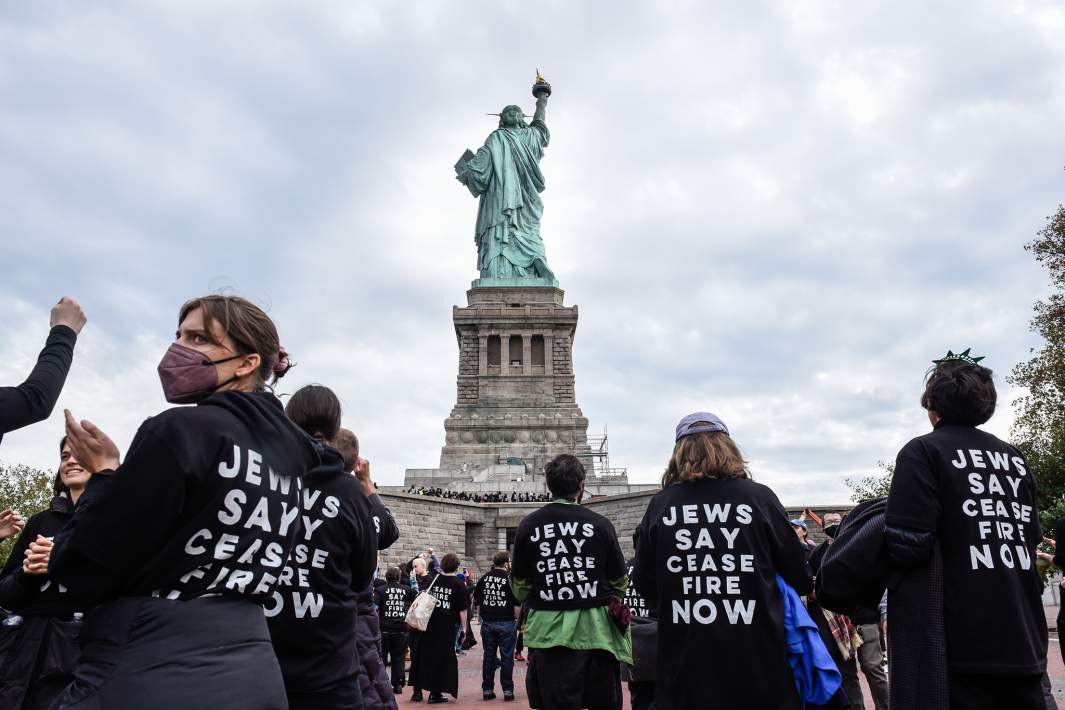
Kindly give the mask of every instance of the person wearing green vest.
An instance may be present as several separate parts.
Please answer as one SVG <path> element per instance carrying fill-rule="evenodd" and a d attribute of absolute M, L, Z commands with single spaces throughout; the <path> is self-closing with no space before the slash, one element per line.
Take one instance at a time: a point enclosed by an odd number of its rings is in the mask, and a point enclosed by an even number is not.
<path fill-rule="evenodd" d="M 581 708 L 621 709 L 620 663 L 632 663 L 631 634 L 625 623 L 616 623 L 610 612 L 611 600 L 621 600 L 628 586 L 627 567 L 612 522 L 579 504 L 584 492 L 585 468 L 575 456 L 564 454 L 553 459 L 545 468 L 547 485 L 555 500 L 526 517 L 517 528 L 510 584 L 517 600 L 527 602 L 529 613 L 525 628 L 525 644 L 530 650 L 526 687 L 531 708 L 546 710 Z"/>

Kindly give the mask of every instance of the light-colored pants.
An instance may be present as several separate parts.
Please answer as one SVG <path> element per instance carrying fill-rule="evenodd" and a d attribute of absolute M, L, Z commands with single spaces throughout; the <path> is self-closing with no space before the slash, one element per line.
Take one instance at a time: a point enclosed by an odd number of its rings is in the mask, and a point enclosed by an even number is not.
<path fill-rule="evenodd" d="M 874 703 L 875 710 L 889 710 L 889 699 L 888 680 L 886 672 L 886 659 L 880 641 L 878 624 L 864 624 L 857 626 L 857 630 L 863 642 L 857 652 L 859 665 L 867 680 Z"/>

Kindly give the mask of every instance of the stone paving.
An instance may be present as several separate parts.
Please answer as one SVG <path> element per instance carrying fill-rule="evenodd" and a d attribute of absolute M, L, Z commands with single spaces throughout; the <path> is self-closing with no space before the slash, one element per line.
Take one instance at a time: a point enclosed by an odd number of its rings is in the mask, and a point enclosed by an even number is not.
<path fill-rule="evenodd" d="M 493 708 L 512 710 L 528 707 L 524 684 L 527 663 L 515 662 L 515 679 L 516 701 L 511 703 L 504 703 L 497 679 L 497 700 L 485 702 L 481 698 L 481 646 L 476 646 L 459 659 L 460 691 L 457 701 L 450 698 L 447 707 L 459 709 L 470 709 L 489 710 Z M 1060 710 L 1065 710 L 1065 668 L 1059 648 L 1056 632 L 1052 629 L 1048 662 L 1048 668 L 1057 705 Z M 426 702 L 416 703 L 410 702 L 410 690 L 406 689 L 403 697 L 399 699 L 399 707 L 411 710 L 425 707 Z M 1048 622 L 1053 626 L 1058 607 L 1047 607 Z M 873 706 L 866 686 L 862 677 L 866 708 L 872 710 Z M 627 690 L 625 690 L 625 710 L 630 710 Z M 478 624 L 474 621 L 474 633 L 479 638 Z"/>

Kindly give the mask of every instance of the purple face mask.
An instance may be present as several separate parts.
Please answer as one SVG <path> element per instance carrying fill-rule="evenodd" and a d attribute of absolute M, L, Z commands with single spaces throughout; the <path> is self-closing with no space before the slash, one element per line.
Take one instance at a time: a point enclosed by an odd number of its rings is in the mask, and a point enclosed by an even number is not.
<path fill-rule="evenodd" d="M 166 401 L 176 404 L 187 404 L 199 402 L 207 397 L 220 387 L 235 379 L 235 376 L 223 383 L 219 384 L 215 365 L 241 357 L 237 355 L 219 360 L 213 361 L 197 350 L 173 342 L 157 367 Z"/>

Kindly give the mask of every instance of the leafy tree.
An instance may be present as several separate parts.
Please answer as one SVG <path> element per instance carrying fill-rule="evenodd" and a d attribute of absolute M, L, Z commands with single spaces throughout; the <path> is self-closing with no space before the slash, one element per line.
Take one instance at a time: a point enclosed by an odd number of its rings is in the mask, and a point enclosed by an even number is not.
<path fill-rule="evenodd" d="M 858 478 L 847 478 L 846 482 L 851 491 L 851 498 L 856 504 L 879 497 L 886 497 L 890 489 L 895 464 L 878 461 L 877 465 L 883 473 L 869 475 Z"/>
<path fill-rule="evenodd" d="M 19 512 L 27 519 L 32 515 L 47 508 L 52 498 L 52 487 L 54 473 L 32 468 L 21 464 L 0 464 L 0 511 L 9 507 Z M 17 538 L 11 538 L 0 543 L 0 567 L 6 562 Z"/>
<path fill-rule="evenodd" d="M 1017 365 L 1007 379 L 1013 385 L 1025 388 L 1028 392 L 1014 401 L 1017 417 L 1011 431 L 1011 440 L 1024 453 L 1038 485 L 1037 501 L 1044 529 L 1052 530 L 1055 519 L 1065 516 L 1065 206 L 1060 205 L 1034 240 L 1025 247 L 1049 273 L 1053 291 L 1047 300 L 1036 301 L 1030 327 L 1044 339 L 1042 347 L 1031 349 L 1032 358 Z"/>

